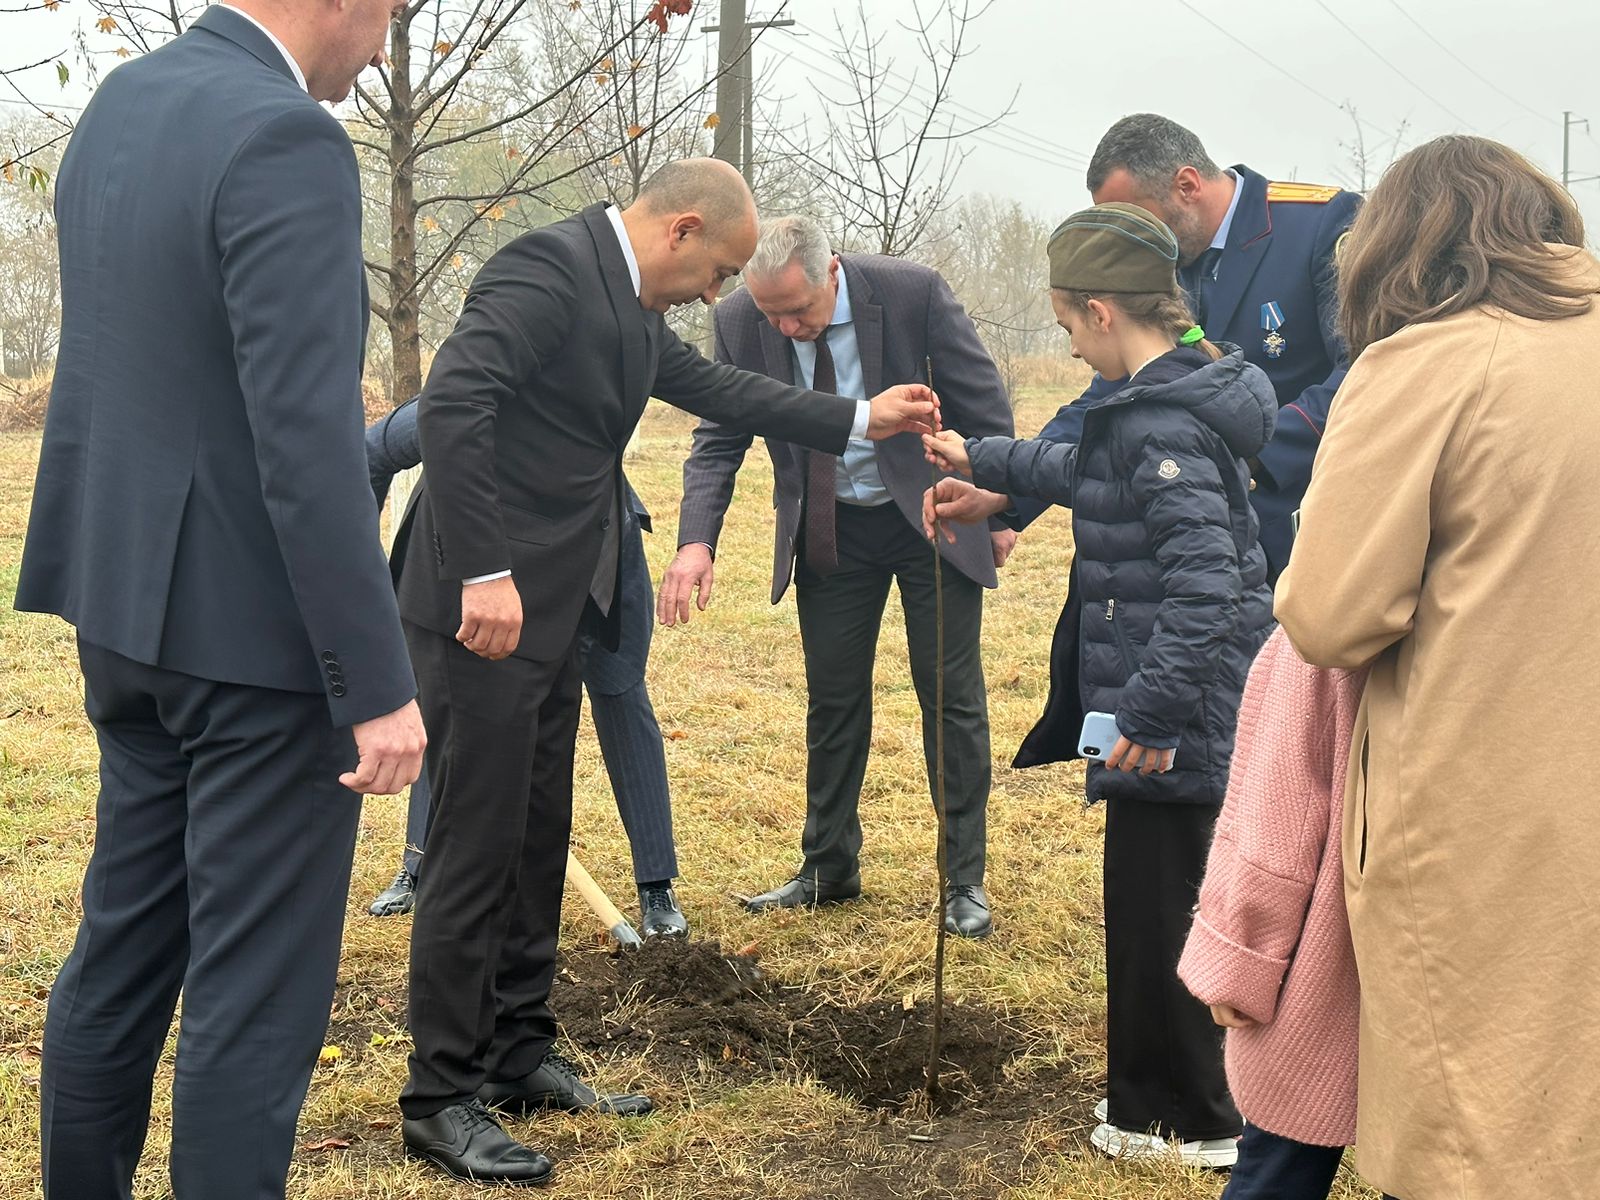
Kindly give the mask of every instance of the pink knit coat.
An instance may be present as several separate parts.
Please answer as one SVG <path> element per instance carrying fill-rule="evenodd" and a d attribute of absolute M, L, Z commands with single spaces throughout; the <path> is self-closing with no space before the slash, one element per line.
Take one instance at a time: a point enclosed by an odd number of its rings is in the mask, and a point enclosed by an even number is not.
<path fill-rule="evenodd" d="M 1278 1135 L 1313 1145 L 1349 1145 L 1355 1138 L 1359 990 L 1343 890 L 1341 836 L 1346 770 L 1365 673 L 1317 669 L 1302 661 L 1280 628 L 1268 639 L 1252 667 L 1241 704 L 1228 792 L 1218 821 L 1193 925 L 1177 971 L 1185 984 L 1202 1003 L 1230 1005 L 1258 1023 L 1226 1034 L 1226 1074 L 1237 1106 L 1251 1124 Z"/>

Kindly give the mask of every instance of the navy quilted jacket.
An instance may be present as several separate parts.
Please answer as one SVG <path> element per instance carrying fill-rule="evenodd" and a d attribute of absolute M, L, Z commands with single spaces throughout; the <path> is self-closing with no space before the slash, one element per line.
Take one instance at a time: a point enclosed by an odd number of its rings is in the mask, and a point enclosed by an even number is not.
<path fill-rule="evenodd" d="M 1058 627 L 1052 659 L 1052 696 L 1043 719 L 1026 744 L 1019 765 L 1074 757 L 1084 711 L 1112 712 L 1123 734 L 1140 745 L 1177 749 L 1173 771 L 1144 778 L 1089 765 L 1088 796 L 1212 804 L 1223 802 L 1240 698 L 1250 664 L 1272 627 L 1272 598 L 1244 459 L 1258 454 L 1272 434 L 1278 406 L 1269 379 L 1235 348 L 1215 363 L 1198 350 L 1179 348 L 1147 365 L 1120 392 L 1085 414 L 1082 440 L 1075 444 L 992 438 L 968 441 L 977 486 L 1072 507 L 1077 591 Z"/>

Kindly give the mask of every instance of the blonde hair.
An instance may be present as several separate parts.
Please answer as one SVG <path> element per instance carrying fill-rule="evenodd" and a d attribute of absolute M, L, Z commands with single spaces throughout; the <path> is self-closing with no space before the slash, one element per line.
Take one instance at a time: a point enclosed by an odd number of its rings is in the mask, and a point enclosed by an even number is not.
<path fill-rule="evenodd" d="M 1185 294 L 1175 286 L 1171 292 L 1129 293 L 1092 293 L 1073 289 L 1055 288 L 1054 293 L 1070 308 L 1079 313 L 1087 313 L 1089 300 L 1097 300 L 1113 306 L 1133 324 L 1170 334 L 1177 344 L 1196 324 Z M 1222 357 L 1222 350 L 1210 341 L 1203 339 L 1194 344 L 1214 362 Z"/>

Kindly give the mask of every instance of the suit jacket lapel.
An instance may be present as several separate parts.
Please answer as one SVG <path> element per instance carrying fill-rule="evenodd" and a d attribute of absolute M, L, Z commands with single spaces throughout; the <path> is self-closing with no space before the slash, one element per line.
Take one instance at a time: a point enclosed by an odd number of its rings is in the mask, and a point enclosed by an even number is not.
<path fill-rule="evenodd" d="M 768 376 L 781 382 L 792 386 L 796 384 L 793 349 L 789 340 L 781 334 L 756 310 L 759 339 Z"/>
<path fill-rule="evenodd" d="M 600 262 L 602 277 L 619 330 L 622 355 L 621 372 L 621 396 L 625 417 L 630 422 L 641 411 L 648 397 L 645 315 L 633 286 L 627 263 L 603 204 L 595 204 L 583 210 L 581 215 L 589 230 Z"/>
<path fill-rule="evenodd" d="M 852 317 L 855 329 L 864 385 L 865 398 L 870 399 L 883 390 L 883 309 L 874 302 L 874 293 L 864 275 L 843 257 L 840 268 L 847 273 Z"/>
<path fill-rule="evenodd" d="M 1208 292 L 1204 323 L 1211 335 L 1221 337 L 1230 326 L 1272 239 L 1271 219 L 1266 197 L 1266 180 L 1243 167 L 1237 166 L 1242 194 L 1220 263 L 1218 278 Z"/>

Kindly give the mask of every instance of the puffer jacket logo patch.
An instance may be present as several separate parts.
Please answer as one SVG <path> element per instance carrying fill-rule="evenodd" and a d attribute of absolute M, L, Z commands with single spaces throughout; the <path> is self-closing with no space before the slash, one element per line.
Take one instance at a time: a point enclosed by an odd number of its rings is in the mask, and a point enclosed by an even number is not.
<path fill-rule="evenodd" d="M 1159 475 L 1164 479 L 1170 480 L 1178 477 L 1180 473 L 1179 465 L 1171 458 L 1163 460 L 1159 465 L 1158 470 Z"/>

